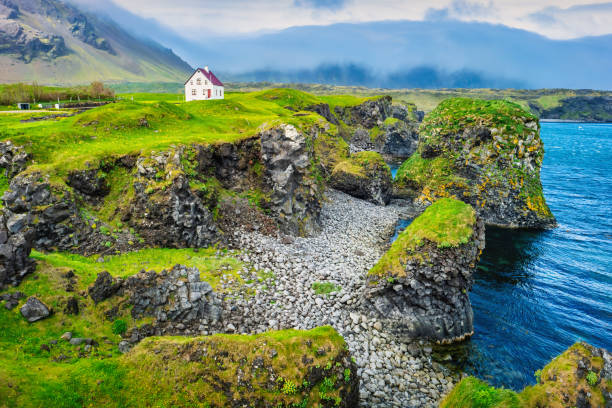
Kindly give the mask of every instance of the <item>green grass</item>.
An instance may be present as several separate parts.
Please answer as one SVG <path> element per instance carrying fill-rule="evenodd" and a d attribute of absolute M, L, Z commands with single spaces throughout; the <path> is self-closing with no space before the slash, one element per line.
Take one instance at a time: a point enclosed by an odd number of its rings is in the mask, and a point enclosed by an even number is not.
<path fill-rule="evenodd" d="M 11 288 L 7 292 L 22 291 L 27 297 L 35 296 L 54 310 L 50 317 L 34 323 L 29 323 L 19 314 L 19 307 L 9 311 L 4 306 L 0 307 L 0 407 L 82 407 L 92 403 L 96 406 L 123 406 L 132 398 L 124 394 L 127 370 L 120 359 L 116 344 L 122 339 L 118 335 L 133 327 L 152 322 L 150 317 L 137 320 L 133 319 L 123 297 L 116 295 L 95 306 L 89 295 L 81 296 L 94 281 L 98 272 L 109 271 L 113 276 L 125 278 L 142 270 L 156 270 L 169 269 L 177 263 L 200 268 L 202 279 L 217 287 L 222 279 L 242 283 L 237 271 L 243 266 L 241 262 L 232 257 L 232 253 L 209 248 L 197 251 L 190 249 L 150 249 L 121 255 L 105 257 L 106 262 L 98 263 L 96 258 L 64 253 L 44 254 L 33 250 L 32 257 L 38 261 L 36 273 L 25 278 L 18 288 Z M 100 347 L 79 357 L 79 349 L 61 340 L 48 351 L 41 350 L 41 345 L 57 339 L 66 331 L 71 331 L 74 337 L 90 337 L 98 341 Z M 67 314 L 64 309 L 67 300 L 73 297 L 78 299 L 80 313 L 76 316 Z M 74 291 L 66 292 L 67 279 L 63 276 L 70 271 L 74 273 Z M 110 321 L 104 314 L 114 306 L 118 307 L 118 315 Z M 62 354 L 66 359 L 56 361 Z M 139 406 L 135 400 L 132 406 Z"/>
<path fill-rule="evenodd" d="M 262 125 L 271 126 L 280 123 L 293 124 L 300 129 L 309 127 L 324 119 L 313 113 L 307 113 L 302 116 L 294 116 L 294 112 L 280 107 L 285 101 L 300 104 L 313 96 L 295 91 L 288 96 L 300 95 L 300 100 L 294 101 L 283 92 L 267 91 L 247 94 L 228 93 L 225 100 L 199 101 L 184 103 L 170 103 L 162 101 L 133 102 L 123 101 L 97 108 L 82 114 L 57 121 L 45 121 L 21 124 L 20 120 L 32 114 L 0 115 L 0 140 L 10 140 L 19 145 L 25 145 L 32 155 L 35 162 L 30 171 L 38 170 L 61 177 L 65 176 L 69 170 L 94 166 L 101 160 L 132 153 L 142 153 L 166 149 L 172 145 L 193 143 L 210 144 L 236 141 L 256 135 Z M 146 94 L 143 99 L 154 98 Z M 277 93 L 279 98 L 273 99 Z"/>
<path fill-rule="evenodd" d="M 428 139 L 451 132 L 457 132 L 467 127 L 481 126 L 500 129 L 501 131 L 516 134 L 523 134 L 529 131 L 522 123 L 532 120 L 537 121 L 536 117 L 524 109 L 518 104 L 503 100 L 484 100 L 465 98 L 452 98 L 443 101 L 429 114 L 425 118 L 420 128 L 420 132 Z"/>
<path fill-rule="evenodd" d="M 149 406 L 153 407 L 176 406 L 209 406 L 223 407 L 242 398 L 252 401 L 259 398 L 266 406 L 296 406 L 306 400 L 308 406 L 315 406 L 321 399 L 319 392 L 320 384 L 307 382 L 309 370 L 318 367 L 326 367 L 323 372 L 331 386 L 327 391 L 330 398 L 337 398 L 346 383 L 342 381 L 330 381 L 332 372 L 345 370 L 336 358 L 345 351 L 346 343 L 332 327 L 324 326 L 307 331 L 289 330 L 275 331 L 254 335 L 231 335 L 223 334 L 205 337 L 155 337 L 145 339 L 121 361 L 127 372 L 124 395 L 128 401 L 127 406 Z M 259 368 L 254 363 L 255 359 L 260 359 L 259 365 L 263 364 L 267 368 Z M 315 352 L 320 349 L 325 350 L 324 356 Z M 225 390 L 218 388 L 223 383 Z M 301 355 L 313 360 L 302 359 Z"/>
<path fill-rule="evenodd" d="M 314 282 L 312 285 L 312 289 L 313 289 L 316 295 L 327 295 L 333 292 L 337 292 L 341 290 L 341 287 L 334 284 L 330 282 Z"/>
<path fill-rule="evenodd" d="M 455 247 L 467 243 L 471 237 L 476 220 L 475 211 L 470 205 L 454 199 L 444 198 L 432 204 L 405 229 L 392 244 L 390 248 L 369 272 L 370 275 L 381 276 L 391 275 L 398 277 L 405 276 L 404 264 L 408 258 L 419 255 L 417 249 L 427 241 L 433 243 L 439 248 Z"/>
<path fill-rule="evenodd" d="M 469 377 L 462 380 L 444 400 L 440 403 L 440 408 L 518 408 L 522 407 L 521 402 L 517 394 L 511 390 L 497 389 L 490 386 L 484 382 L 473 377 Z"/>
<path fill-rule="evenodd" d="M 337 164 L 333 169 L 333 173 L 341 172 L 351 174 L 358 177 L 365 177 L 368 172 L 378 169 L 385 169 L 390 173 L 390 169 L 382 157 L 378 152 L 370 151 L 362 151 L 354 154 Z"/>
<path fill-rule="evenodd" d="M 162 248 L 158 249 L 147 249 L 116 255 L 111 255 L 104 257 L 105 262 L 98 262 L 98 256 L 85 257 L 80 255 L 68 253 L 43 253 L 36 251 L 31 252 L 33 258 L 57 268 L 70 268 L 78 274 L 85 284 L 92 284 L 99 272 L 108 271 L 111 275 L 124 278 L 135 274 L 144 269 L 148 271 L 153 270 L 159 272 L 163 269 L 169 270 L 175 265 L 179 264 L 198 268 L 201 273 L 201 279 L 210 283 L 213 288 L 217 289 L 223 276 L 228 277 L 238 282 L 242 281 L 238 273 L 244 264 L 231 256 L 231 252 L 227 255 L 217 255 L 217 248 L 187 249 L 177 249 Z M 228 268 L 221 271 L 221 267 Z"/>
<path fill-rule="evenodd" d="M 10 181 L 3 172 L 1 173 L 0 174 L 0 198 L 9 188 Z M 0 201 L 0 209 L 3 208 L 3 204 L 1 200 Z"/>

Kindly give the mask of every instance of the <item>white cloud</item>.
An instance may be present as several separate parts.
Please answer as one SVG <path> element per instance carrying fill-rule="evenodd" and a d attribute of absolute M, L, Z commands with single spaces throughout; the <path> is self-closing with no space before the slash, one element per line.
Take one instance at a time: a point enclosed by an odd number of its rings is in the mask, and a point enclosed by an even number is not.
<path fill-rule="evenodd" d="M 311 25 L 325 25 L 342 22 L 361 22 L 391 20 L 422 20 L 426 18 L 450 18 L 465 21 L 479 21 L 505 25 L 537 32 L 548 37 L 562 39 L 573 38 L 589 35 L 612 34 L 612 3 L 607 0 L 442 0 L 417 1 L 397 0 L 356 0 L 332 1 L 332 8 L 322 0 L 227 0 L 223 1 L 179 0 L 172 2 L 165 0 L 111 0 L 116 4 L 142 17 L 153 18 L 188 37 L 196 40 L 204 34 L 229 35 L 239 35 L 265 31 L 274 31 L 294 26 Z"/>

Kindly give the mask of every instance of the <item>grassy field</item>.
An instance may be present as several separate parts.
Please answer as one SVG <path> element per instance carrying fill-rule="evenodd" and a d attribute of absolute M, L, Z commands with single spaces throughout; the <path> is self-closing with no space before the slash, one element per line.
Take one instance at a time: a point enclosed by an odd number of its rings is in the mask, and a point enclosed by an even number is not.
<path fill-rule="evenodd" d="M 230 254 L 210 248 L 196 251 L 189 249 L 151 249 L 108 257 L 102 264 L 94 257 L 89 258 L 67 253 L 48 253 L 33 252 L 32 257 L 38 261 L 36 272 L 25 279 L 18 288 L 10 289 L 8 294 L 19 290 L 27 296 L 35 296 L 54 310 L 53 314 L 46 319 L 30 324 L 20 315 L 19 308 L 7 310 L 3 305 L 0 309 L 0 407 L 80 407 L 91 398 L 100 398 L 95 406 L 108 406 L 114 395 L 124 389 L 117 344 L 121 339 L 118 333 L 132 327 L 150 322 L 150 318 L 135 320 L 119 295 L 96 305 L 86 294 L 86 290 L 95 280 L 97 273 L 104 270 L 117 277 L 127 277 L 143 269 L 159 271 L 163 269 L 170 269 L 177 263 L 198 267 L 201 272 L 201 278 L 216 287 L 222 279 L 240 284 L 237 272 L 243 265 Z M 69 331 L 74 337 L 93 338 L 100 345 L 90 352 L 59 339 L 62 334 Z M 80 312 L 76 315 L 68 314 L 65 309 L 67 300 L 73 297 L 78 299 Z M 104 314 L 114 306 L 118 306 L 118 314 L 110 320 Z M 71 292 L 66 289 L 70 279 L 66 277 L 69 272 L 74 274 L 74 284 Z M 44 344 L 50 346 L 50 351 L 40 347 Z M 54 345 L 50 342 L 60 340 Z"/>
<path fill-rule="evenodd" d="M 296 113 L 283 107 L 289 105 L 296 109 L 323 101 L 312 95 L 292 90 L 271 90 L 252 93 L 227 93 L 224 100 L 200 101 L 185 103 L 176 101 L 175 96 L 170 94 L 132 94 L 120 95 L 126 99 L 72 117 L 26 123 L 20 121 L 33 116 L 42 116 L 46 114 L 19 113 L 0 115 L 0 140 L 11 140 L 16 144 L 26 146 L 36 162 L 28 169 L 62 177 L 70 170 L 92 166 L 101 160 L 131 153 L 140 153 L 164 149 L 177 144 L 230 142 L 254 136 L 262 126 L 271 126 L 278 123 L 292 124 L 300 129 L 324 120 L 319 116 L 311 112 Z M 335 103 L 345 103 L 355 99 L 342 97 L 337 99 Z"/>

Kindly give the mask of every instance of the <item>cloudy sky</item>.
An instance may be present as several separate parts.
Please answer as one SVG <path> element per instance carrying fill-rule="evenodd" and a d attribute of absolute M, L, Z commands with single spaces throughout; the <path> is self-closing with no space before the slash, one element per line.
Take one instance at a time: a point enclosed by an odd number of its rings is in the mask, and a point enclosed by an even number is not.
<path fill-rule="evenodd" d="M 197 39 L 204 32 L 224 36 L 274 31 L 294 26 L 315 25 L 325 25 L 341 22 L 363 22 L 393 20 L 420 20 L 453 19 L 464 21 L 476 21 L 502 24 L 535 32 L 554 39 L 566 39 L 612 33 L 612 2 L 597 0 L 430 0 L 423 1 L 405 0 L 176 0 L 104 0 L 109 1 L 143 18 L 154 19 L 187 37 Z M 101 5 L 101 0 L 76 0 L 80 3 L 94 3 Z"/>

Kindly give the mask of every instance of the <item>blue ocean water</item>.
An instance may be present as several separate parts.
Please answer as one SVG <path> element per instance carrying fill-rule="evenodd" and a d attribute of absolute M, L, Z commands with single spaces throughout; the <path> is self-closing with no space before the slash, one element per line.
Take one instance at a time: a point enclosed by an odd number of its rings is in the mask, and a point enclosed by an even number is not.
<path fill-rule="evenodd" d="M 575 342 L 581 340 L 612 351 L 612 124 L 543 123 L 541 133 L 546 152 L 541 174 L 545 197 L 559 224 L 558 228 L 550 231 L 513 231 L 488 227 L 486 234 L 486 246 L 475 276 L 475 283 L 470 294 L 475 320 L 475 334 L 471 339 L 453 350 L 453 357 L 460 368 L 495 385 L 518 390 L 535 382 L 534 372 Z"/>

